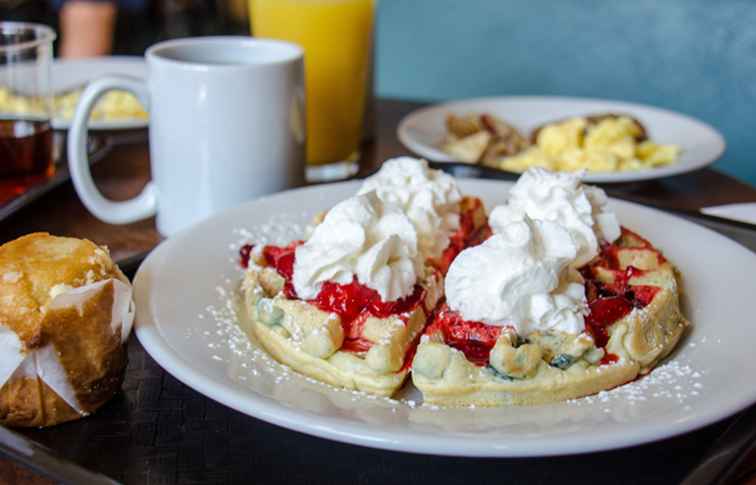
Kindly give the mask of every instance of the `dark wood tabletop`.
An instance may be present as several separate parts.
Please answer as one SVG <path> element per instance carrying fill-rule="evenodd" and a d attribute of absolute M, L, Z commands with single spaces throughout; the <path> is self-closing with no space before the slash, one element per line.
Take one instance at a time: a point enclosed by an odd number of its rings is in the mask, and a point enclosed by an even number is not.
<path fill-rule="evenodd" d="M 158 367 L 132 336 L 129 349 L 130 361 L 123 392 L 90 418 L 47 429 L 22 431 L 22 435 L 49 448 L 52 454 L 90 470 L 130 483 L 224 483 L 236 481 L 250 483 L 389 483 L 435 481 L 442 483 L 470 483 L 494 479 L 518 483 L 524 481 L 574 483 L 590 476 L 593 481 L 612 483 L 673 483 L 678 481 L 701 459 L 708 445 L 725 429 L 727 422 L 717 423 L 696 432 L 649 445 L 579 457 L 508 460 L 480 460 L 403 454 L 334 443 L 285 430 L 233 411 L 189 389 Z M 81 203 L 70 183 L 63 184 L 0 223 L 0 243 L 34 231 L 86 238 L 108 246 L 117 261 L 152 249 L 161 239 L 152 219 L 117 227 L 97 220 Z M 694 210 L 707 205 L 756 201 L 756 189 L 714 169 L 704 169 L 687 174 L 654 181 L 603 186 L 610 194 L 667 209 Z M 92 169 L 95 180 L 105 195 L 118 201 L 136 195 L 149 179 L 147 132 L 132 132 L 127 137 L 112 133 L 114 143 L 110 153 Z M 375 137 L 365 145 L 360 173 L 369 173 L 387 158 L 408 153 L 396 138 L 396 126 L 403 116 L 422 104 L 382 98 L 375 103 Z M 0 459 L 0 480 L 4 483 L 48 483 L 46 478 L 14 465 L 12 461 Z M 32 464 L 37 473 L 45 474 L 44 466 Z"/>

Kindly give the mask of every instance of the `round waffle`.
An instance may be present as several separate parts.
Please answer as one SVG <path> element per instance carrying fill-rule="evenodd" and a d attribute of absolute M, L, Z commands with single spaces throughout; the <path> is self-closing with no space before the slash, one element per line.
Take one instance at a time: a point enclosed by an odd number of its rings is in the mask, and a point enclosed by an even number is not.
<path fill-rule="evenodd" d="M 494 406 L 512 404 L 538 404 L 580 397 L 618 386 L 648 372 L 673 350 L 689 323 L 681 314 L 679 277 L 674 267 L 645 239 L 623 228 L 621 237 L 614 243 L 603 247 L 600 255 L 580 270 L 585 280 L 590 313 L 586 317 L 586 332 L 578 336 L 558 333 L 533 333 L 525 339 L 499 327 L 491 327 L 475 322 L 464 322 L 459 315 L 443 306 L 438 309 L 419 346 L 412 367 L 412 381 L 422 391 L 425 402 L 443 405 L 469 405 Z"/>
<path fill-rule="evenodd" d="M 252 335 L 274 359 L 307 376 L 332 385 L 390 397 L 402 386 L 408 374 L 413 352 L 431 314 L 443 294 L 443 275 L 454 258 L 460 251 L 485 239 L 491 233 L 481 199 L 465 196 L 460 203 L 460 228 L 450 238 L 449 246 L 437 257 L 426 261 L 424 272 L 416 286 L 416 293 L 409 297 L 413 303 L 385 314 L 375 314 L 363 300 L 358 316 L 341 316 L 310 301 L 301 300 L 293 294 L 282 274 L 291 275 L 290 270 L 275 266 L 285 266 L 284 259 L 289 257 L 293 266 L 293 252 L 297 242 L 287 247 L 278 248 L 268 245 L 257 258 L 247 250 L 242 257 L 242 265 L 248 268 L 241 286 L 244 313 L 249 320 Z M 366 295 L 357 288 L 341 287 L 341 291 L 354 291 L 349 300 L 361 301 Z M 273 263 L 280 258 L 280 263 Z"/>

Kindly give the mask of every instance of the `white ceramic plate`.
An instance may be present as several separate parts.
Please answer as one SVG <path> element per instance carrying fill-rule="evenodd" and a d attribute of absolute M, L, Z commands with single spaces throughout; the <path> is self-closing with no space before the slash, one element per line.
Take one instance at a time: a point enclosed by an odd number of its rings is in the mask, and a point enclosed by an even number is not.
<path fill-rule="evenodd" d="M 445 119 L 448 114 L 490 113 L 510 123 L 522 133 L 528 136 L 534 128 L 545 123 L 573 116 L 603 113 L 627 113 L 638 119 L 646 128 L 652 140 L 664 144 L 675 144 L 683 149 L 678 163 L 669 166 L 639 171 L 621 172 L 588 172 L 583 180 L 593 183 L 605 183 L 624 182 L 665 177 L 699 169 L 711 164 L 721 156 L 725 148 L 724 138 L 718 131 L 706 123 L 675 112 L 638 104 L 595 99 L 541 96 L 537 97 L 500 97 L 463 100 L 434 105 L 414 111 L 402 119 L 398 127 L 398 137 L 407 148 L 420 155 L 434 161 L 445 162 L 455 161 L 437 146 L 446 134 Z"/>
<path fill-rule="evenodd" d="M 67 90 L 79 88 L 98 78 L 110 75 L 126 75 L 146 79 L 147 69 L 143 56 L 111 56 L 82 59 L 55 59 L 51 69 L 52 93 L 60 93 Z M 107 121 L 93 121 L 89 123 L 89 129 L 100 130 L 114 130 L 144 128 L 148 124 L 147 120 L 138 118 Z M 72 120 L 60 117 L 52 119 L 53 128 L 58 129 L 68 129 Z"/>
<path fill-rule="evenodd" d="M 243 336 L 226 302 L 242 277 L 236 252 L 240 239 L 281 243 L 301 235 L 309 218 L 357 191 L 357 181 L 289 191 L 254 201 L 215 216 L 163 242 L 144 262 L 135 279 L 137 310 L 136 334 L 148 353 L 171 374 L 190 387 L 236 410 L 275 424 L 328 439 L 393 450 L 467 456 L 536 456 L 596 451 L 644 443 L 689 431 L 726 417 L 756 401 L 756 361 L 753 348 L 756 340 L 752 301 L 756 291 L 756 255 L 719 234 L 650 208 L 615 200 L 611 203 L 623 224 L 652 240 L 682 271 L 686 296 L 683 309 L 694 325 L 675 353 L 650 375 L 628 385 L 585 399 L 542 406 L 489 409 L 436 409 L 420 405 L 419 393 L 408 385 L 400 402 L 337 390 L 302 377 L 275 364 Z M 510 183 L 462 179 L 461 186 L 466 193 L 480 195 L 489 208 L 504 201 Z"/>

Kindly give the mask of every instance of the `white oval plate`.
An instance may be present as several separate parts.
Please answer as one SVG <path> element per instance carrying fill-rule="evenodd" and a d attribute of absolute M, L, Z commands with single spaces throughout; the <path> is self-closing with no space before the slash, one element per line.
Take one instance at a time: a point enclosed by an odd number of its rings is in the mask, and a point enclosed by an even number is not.
<path fill-rule="evenodd" d="M 594 183 L 617 183 L 665 177 L 700 169 L 716 161 L 724 153 L 725 143 L 722 134 L 706 123 L 678 113 L 645 105 L 606 100 L 562 97 L 536 96 L 532 97 L 498 97 L 463 100 L 434 105 L 414 111 L 403 118 L 398 126 L 398 139 L 410 150 L 433 161 L 450 162 L 454 160 L 437 146 L 446 134 L 445 121 L 447 114 L 490 113 L 510 123 L 527 137 L 534 128 L 546 123 L 569 117 L 600 113 L 627 113 L 638 119 L 646 128 L 652 140 L 664 144 L 674 144 L 681 147 L 682 153 L 677 163 L 663 167 L 638 171 L 618 172 L 587 172 L 583 181 Z"/>
<path fill-rule="evenodd" d="M 109 56 L 83 59 L 55 59 L 51 67 L 52 92 L 57 94 L 69 90 L 79 88 L 98 78 L 111 75 L 127 75 L 139 78 L 146 79 L 147 69 L 144 58 L 140 56 Z M 148 126 L 148 121 L 140 118 L 127 118 L 111 121 L 91 121 L 88 129 L 99 130 L 119 130 L 144 128 Z M 71 120 L 56 116 L 52 121 L 53 129 L 65 130 L 70 127 Z"/>
<path fill-rule="evenodd" d="M 358 181 L 288 191 L 253 201 L 217 215 L 161 243 L 143 263 L 134 281 L 137 307 L 136 334 L 147 352 L 172 375 L 197 391 L 243 413 L 291 429 L 334 440 L 385 449 L 448 455 L 515 457 L 578 453 L 623 447 L 648 442 L 689 431 L 724 418 L 756 401 L 756 361 L 753 348 L 756 340 L 752 301 L 756 292 L 756 255 L 731 240 L 694 224 L 650 208 L 615 200 L 610 202 L 624 225 L 651 239 L 682 271 L 686 296 L 683 309 L 694 325 L 675 353 L 648 377 L 593 397 L 550 405 L 488 409 L 437 409 L 419 405 L 419 394 L 409 384 L 402 395 L 416 403 L 392 401 L 330 388 L 277 366 L 243 336 L 226 301 L 242 277 L 236 252 L 240 238 L 280 243 L 301 235 L 309 218 L 357 191 Z M 481 196 L 489 208 L 504 201 L 509 182 L 460 180 L 464 192 Z"/>

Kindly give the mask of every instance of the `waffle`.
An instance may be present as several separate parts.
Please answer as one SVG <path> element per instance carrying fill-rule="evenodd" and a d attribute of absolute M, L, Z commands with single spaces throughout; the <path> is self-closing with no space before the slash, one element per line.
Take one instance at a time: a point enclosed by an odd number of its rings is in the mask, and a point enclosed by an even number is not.
<path fill-rule="evenodd" d="M 484 406 L 539 404 L 581 397 L 618 386 L 649 372 L 673 350 L 689 323 L 680 312 L 680 283 L 676 269 L 645 239 L 624 228 L 621 237 L 613 244 L 604 246 L 599 256 L 580 270 L 585 280 L 590 313 L 586 317 L 586 332 L 579 335 L 536 332 L 523 339 L 508 328 L 490 326 L 477 322 L 466 322 L 442 303 L 435 313 L 419 345 L 412 366 L 412 381 L 421 390 L 425 403 L 453 406 L 471 405 Z"/>
<path fill-rule="evenodd" d="M 251 321 L 252 332 L 271 356 L 302 374 L 332 385 L 390 397 L 402 386 L 408 374 L 414 351 L 429 318 L 443 295 L 443 275 L 456 255 L 465 248 L 483 241 L 489 234 L 485 211 L 480 199 L 465 197 L 460 203 L 460 230 L 451 236 L 449 246 L 438 258 L 427 261 L 413 294 L 399 300 L 391 308 L 368 304 L 372 295 L 355 282 L 351 285 L 333 285 L 334 291 L 354 291 L 365 304 L 344 318 L 317 300 L 307 301 L 296 298 L 289 277 L 297 242 L 283 248 L 267 246 L 251 261 L 241 286 L 245 310 Z"/>

